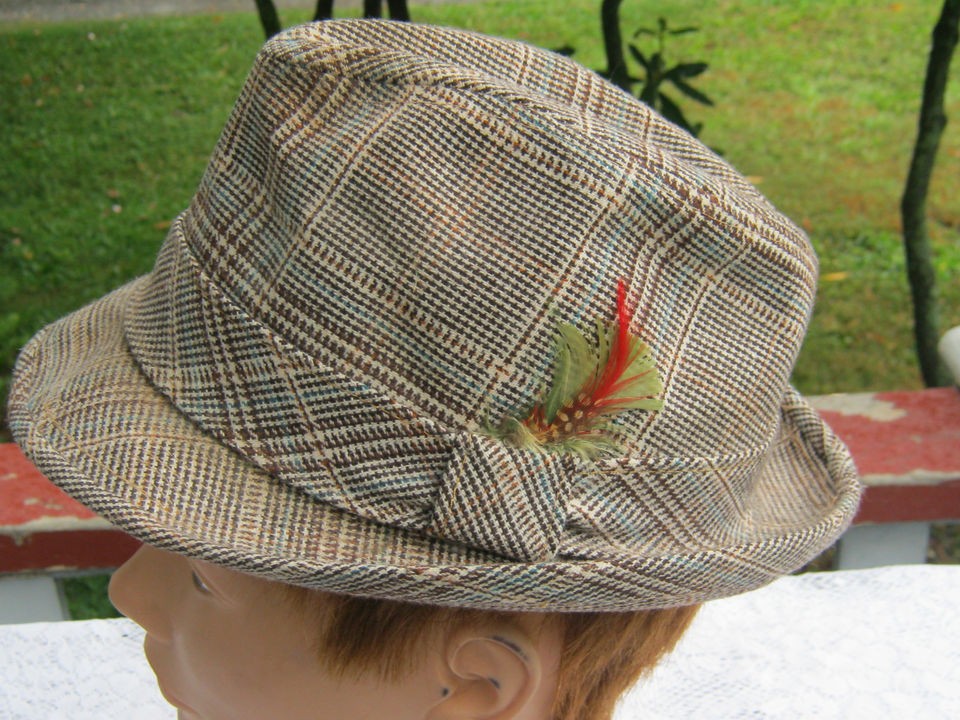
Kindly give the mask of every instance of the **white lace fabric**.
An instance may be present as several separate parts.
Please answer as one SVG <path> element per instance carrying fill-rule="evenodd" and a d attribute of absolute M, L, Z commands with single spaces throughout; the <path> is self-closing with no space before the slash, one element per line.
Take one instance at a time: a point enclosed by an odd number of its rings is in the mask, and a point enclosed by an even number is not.
<path fill-rule="evenodd" d="M 818 573 L 784 578 L 755 592 L 706 604 L 672 655 L 623 699 L 615 720 L 653 720 L 681 718 L 740 719 L 811 718 L 845 720 L 924 720 L 960 718 L 960 566 L 910 565 L 857 571 Z"/>
<path fill-rule="evenodd" d="M 787 577 L 752 593 L 707 604 L 673 654 L 623 698 L 614 720 L 749 719 L 931 720 L 960 717 L 960 566 L 915 565 Z M 88 621 L 0 626 L 0 718 L 7 720 L 173 720 L 177 714 L 161 697 L 141 651 L 142 631 L 127 620 Z"/>

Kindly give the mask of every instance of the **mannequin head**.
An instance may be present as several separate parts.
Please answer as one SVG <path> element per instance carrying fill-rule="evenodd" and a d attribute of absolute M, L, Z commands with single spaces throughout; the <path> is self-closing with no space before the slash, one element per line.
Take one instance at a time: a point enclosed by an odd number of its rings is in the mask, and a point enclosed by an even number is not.
<path fill-rule="evenodd" d="M 628 613 L 510 613 L 419 605 L 334 595 L 273 582 L 144 545 L 114 576 L 109 591 L 115 606 L 146 629 L 145 652 L 166 698 L 179 709 L 181 719 L 341 718 L 444 719 L 481 717 L 526 720 L 598 720 L 609 717 L 617 697 L 676 643 L 694 615 L 695 607 Z"/>

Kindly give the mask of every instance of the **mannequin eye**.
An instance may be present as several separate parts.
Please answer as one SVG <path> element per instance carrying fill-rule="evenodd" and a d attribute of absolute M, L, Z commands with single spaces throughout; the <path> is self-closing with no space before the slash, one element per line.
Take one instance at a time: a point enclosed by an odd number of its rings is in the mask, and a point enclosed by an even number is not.
<path fill-rule="evenodd" d="M 191 571 L 192 582 L 197 590 L 202 593 L 207 594 L 211 594 L 211 590 L 202 579 L 195 571 Z"/>

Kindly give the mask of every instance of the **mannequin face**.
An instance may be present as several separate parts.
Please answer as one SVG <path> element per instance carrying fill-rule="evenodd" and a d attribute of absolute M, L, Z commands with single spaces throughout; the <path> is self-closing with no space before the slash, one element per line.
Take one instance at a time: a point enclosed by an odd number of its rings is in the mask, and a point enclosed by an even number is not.
<path fill-rule="evenodd" d="M 422 662 L 400 681 L 390 683 L 374 675 L 335 677 L 325 670 L 316 651 L 317 619 L 287 600 L 282 585 L 145 545 L 113 575 L 109 595 L 115 607 L 146 630 L 145 653 L 165 698 L 178 709 L 179 720 L 263 720 L 274 717 L 289 720 L 438 720 L 473 717 L 531 720 L 547 719 L 555 688 L 552 675 L 559 658 L 559 639 L 548 634 L 534 641 L 521 630 L 462 630 L 430 641 Z M 540 672 L 544 658 L 551 673 Z M 500 636 L 510 636 L 507 643 L 496 641 Z"/>
<path fill-rule="evenodd" d="M 411 681 L 389 685 L 377 678 L 337 679 L 325 675 L 314 646 L 318 628 L 286 600 L 279 585 L 258 578 L 144 546 L 112 578 L 109 597 L 119 610 L 146 629 L 145 653 L 165 698 L 178 708 L 181 720 L 261 720 L 280 717 L 290 720 L 416 718 L 421 708 L 441 699 L 442 682 L 429 682 L 427 669 L 418 669 Z"/>

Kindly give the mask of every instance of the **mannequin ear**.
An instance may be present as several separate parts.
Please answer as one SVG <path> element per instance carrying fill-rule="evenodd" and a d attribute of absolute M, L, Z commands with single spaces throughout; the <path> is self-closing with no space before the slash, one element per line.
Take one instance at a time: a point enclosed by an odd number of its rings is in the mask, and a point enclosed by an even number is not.
<path fill-rule="evenodd" d="M 531 701 L 542 680 L 541 660 L 535 647 L 521 638 L 496 635 L 474 630 L 456 632 L 448 639 L 445 672 L 447 684 L 443 689 L 444 698 L 427 714 L 426 720 L 508 720 L 519 716 L 521 712 Z"/>

